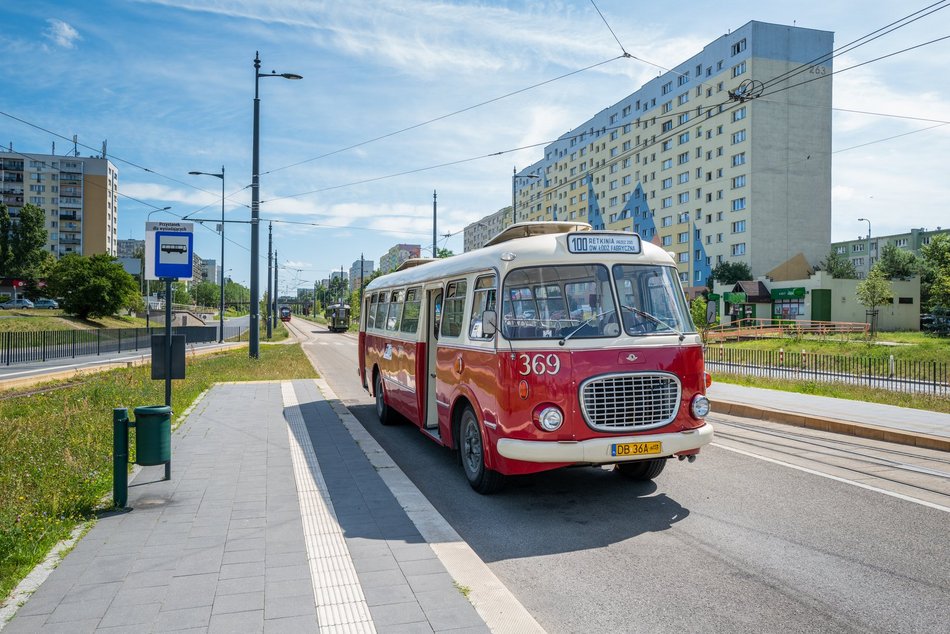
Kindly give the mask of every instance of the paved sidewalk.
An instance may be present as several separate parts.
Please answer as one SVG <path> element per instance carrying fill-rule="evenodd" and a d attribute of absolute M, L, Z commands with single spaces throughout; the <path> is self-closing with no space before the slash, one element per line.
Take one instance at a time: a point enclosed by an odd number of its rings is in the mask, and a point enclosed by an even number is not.
<path fill-rule="evenodd" d="M 872 403 L 714 382 L 708 392 L 714 411 L 743 416 L 757 416 L 765 419 L 820 428 L 845 433 L 946 450 L 950 450 L 950 415 L 936 412 Z"/>
<path fill-rule="evenodd" d="M 173 437 L 171 481 L 160 481 L 164 467 L 143 468 L 129 489 L 129 510 L 103 516 L 4 628 L 4 634 L 19 632 L 207 631 L 212 632 L 489 632 L 481 616 L 455 586 L 450 575 L 312 381 L 219 384 L 209 391 Z"/>

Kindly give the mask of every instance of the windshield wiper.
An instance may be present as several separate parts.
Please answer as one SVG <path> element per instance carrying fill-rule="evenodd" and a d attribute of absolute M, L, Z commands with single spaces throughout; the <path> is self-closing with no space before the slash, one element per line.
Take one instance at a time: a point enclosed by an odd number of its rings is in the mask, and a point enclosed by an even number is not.
<path fill-rule="evenodd" d="M 621 307 L 635 313 L 656 324 L 664 327 L 672 331 L 677 334 L 680 342 L 681 342 L 685 339 L 685 335 L 675 328 L 659 318 L 649 313 L 634 307 L 622 304 Z"/>
<path fill-rule="evenodd" d="M 573 336 L 583 328 L 595 320 L 605 315 L 615 312 L 613 308 L 594 315 L 582 323 L 576 328 L 568 334 L 562 337 L 558 342 L 560 346 L 565 345 L 566 341 Z"/>

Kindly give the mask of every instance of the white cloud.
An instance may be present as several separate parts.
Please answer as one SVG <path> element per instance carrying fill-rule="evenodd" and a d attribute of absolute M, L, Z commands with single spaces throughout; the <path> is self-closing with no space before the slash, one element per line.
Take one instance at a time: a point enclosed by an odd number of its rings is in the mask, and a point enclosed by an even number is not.
<path fill-rule="evenodd" d="M 62 48 L 71 49 L 75 48 L 76 42 L 82 38 L 76 29 L 62 20 L 52 19 L 47 19 L 48 27 L 43 33 L 44 37 L 51 41 L 56 45 Z"/>

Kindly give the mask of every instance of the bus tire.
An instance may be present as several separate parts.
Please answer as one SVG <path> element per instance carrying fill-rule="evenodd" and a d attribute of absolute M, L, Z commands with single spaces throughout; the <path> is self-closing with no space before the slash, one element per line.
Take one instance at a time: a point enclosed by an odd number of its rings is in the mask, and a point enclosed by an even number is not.
<path fill-rule="evenodd" d="M 499 490 L 504 485 L 504 476 L 498 472 L 488 469 L 485 463 L 485 450 L 479 423 L 475 414 L 470 407 L 466 407 L 461 414 L 459 429 L 459 452 L 463 470 L 470 485 L 475 491 L 481 494 L 490 494 Z"/>
<path fill-rule="evenodd" d="M 615 470 L 622 475 L 630 479 L 642 481 L 652 480 L 660 474 L 664 470 L 667 459 L 661 457 L 660 459 L 642 460 L 615 464 Z"/>
<path fill-rule="evenodd" d="M 376 409 L 377 415 L 382 425 L 392 425 L 395 421 L 395 415 L 386 402 L 381 372 L 376 372 L 374 380 L 374 390 Z"/>

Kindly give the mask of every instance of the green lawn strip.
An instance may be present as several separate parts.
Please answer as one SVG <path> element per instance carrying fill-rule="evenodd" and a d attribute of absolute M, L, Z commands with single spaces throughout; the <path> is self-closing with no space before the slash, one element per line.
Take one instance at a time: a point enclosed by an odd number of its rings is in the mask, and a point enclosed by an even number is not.
<path fill-rule="evenodd" d="M 715 360 L 717 350 L 721 347 L 729 349 L 784 351 L 787 359 L 790 363 L 797 363 L 792 357 L 801 355 L 802 349 L 808 354 L 815 354 L 887 360 L 892 354 L 897 361 L 950 363 L 950 339 L 925 333 L 906 332 L 902 333 L 881 333 L 873 340 L 863 340 L 847 341 L 811 337 L 754 339 L 739 342 L 717 343 L 709 344 L 706 355 Z"/>
<path fill-rule="evenodd" d="M 928 394 L 893 391 L 873 387 L 818 381 L 796 381 L 712 372 L 714 386 L 717 382 L 767 389 L 883 404 L 950 414 L 950 398 Z"/>
<path fill-rule="evenodd" d="M 15 585 L 62 539 L 80 522 L 93 518 L 102 498 L 112 490 L 112 410 L 116 407 L 133 407 L 164 403 L 164 381 L 151 381 L 149 365 L 90 375 L 83 383 L 51 391 L 0 400 L 0 516 L 0 597 L 6 597 Z M 173 411 L 177 414 L 185 411 L 198 395 L 216 382 L 313 378 L 316 374 L 298 345 L 261 346 L 259 359 L 249 359 L 246 348 L 190 359 L 187 368 L 187 378 L 173 382 Z"/>

